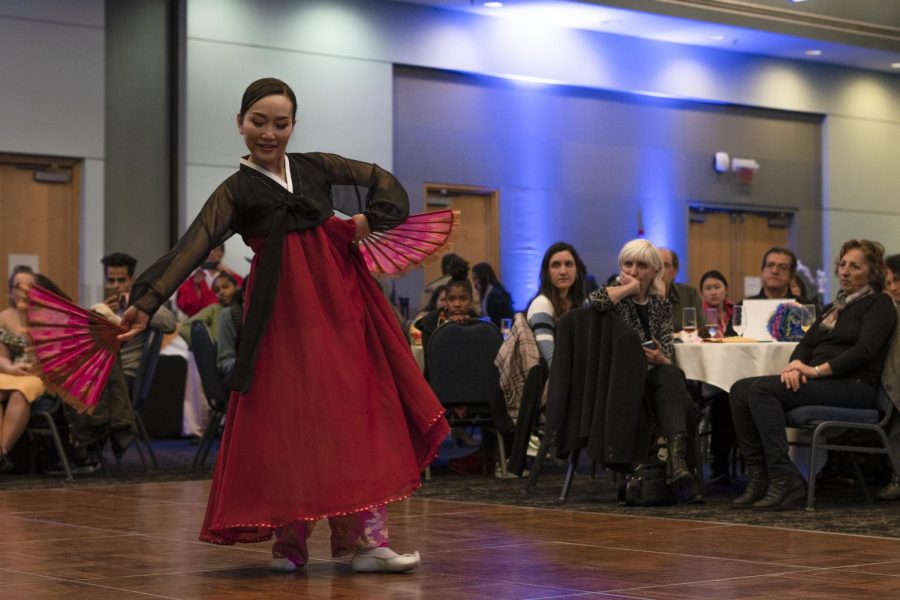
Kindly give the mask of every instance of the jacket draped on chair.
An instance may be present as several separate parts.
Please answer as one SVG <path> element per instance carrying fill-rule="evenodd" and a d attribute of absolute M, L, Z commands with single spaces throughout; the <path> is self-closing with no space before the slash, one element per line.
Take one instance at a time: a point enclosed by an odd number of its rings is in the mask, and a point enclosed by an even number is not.
<path fill-rule="evenodd" d="M 647 366 L 637 333 L 612 311 L 602 312 L 589 307 L 571 311 L 562 317 L 557 327 L 555 348 L 549 383 L 547 407 L 547 429 L 555 434 L 557 451 L 561 457 L 583 446 L 591 458 L 607 468 L 630 471 L 636 463 L 646 456 L 651 428 L 651 416 L 643 401 Z"/>

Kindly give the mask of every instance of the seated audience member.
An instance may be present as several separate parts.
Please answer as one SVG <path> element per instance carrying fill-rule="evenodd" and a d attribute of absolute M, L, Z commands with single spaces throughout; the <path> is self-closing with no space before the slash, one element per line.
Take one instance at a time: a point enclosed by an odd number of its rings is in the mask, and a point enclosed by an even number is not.
<path fill-rule="evenodd" d="M 542 258 L 538 293 L 530 302 L 526 312 L 527 321 L 534 332 L 539 351 L 549 370 L 552 363 L 555 344 L 555 329 L 561 317 L 571 310 L 579 308 L 584 304 L 585 300 L 583 279 L 586 273 L 586 268 L 574 247 L 566 242 L 557 242 L 549 247 Z"/>
<path fill-rule="evenodd" d="M 238 288 L 243 284 L 242 278 L 227 267 L 222 261 L 225 251 L 225 246 L 223 244 L 210 251 L 206 262 L 189 278 L 178 288 L 176 296 L 176 304 L 188 317 L 192 317 L 205 307 L 217 304 L 219 300 L 216 293 L 213 289 L 214 280 L 221 274 L 227 274 L 231 276 Z"/>
<path fill-rule="evenodd" d="M 679 271 L 679 257 L 675 251 L 667 248 L 658 248 L 663 262 L 663 271 L 662 280 L 664 288 L 662 292 L 663 297 L 669 301 L 673 318 L 673 332 L 678 332 L 682 330 L 683 307 L 695 307 L 699 324 L 703 323 L 702 301 L 697 290 L 688 284 L 675 283 L 675 279 Z"/>
<path fill-rule="evenodd" d="M 888 256 L 885 261 L 887 269 L 886 274 L 886 281 L 885 290 L 891 297 L 896 304 L 900 305 L 900 254 Z"/>
<path fill-rule="evenodd" d="M 805 283 L 799 275 L 800 274 L 796 274 L 791 278 L 790 287 L 790 291 L 791 295 L 801 298 L 809 298 L 809 297 L 806 291 L 806 287 Z"/>
<path fill-rule="evenodd" d="M 710 452 L 712 459 L 710 482 L 717 485 L 728 485 L 732 483 L 729 473 L 729 455 L 735 444 L 735 439 L 728 396 L 727 392 L 704 383 L 700 387 L 700 393 L 704 401 L 709 404 L 709 415 L 711 431 L 710 440 Z M 704 314 L 710 309 L 717 311 L 718 337 L 723 337 L 735 334 L 730 324 L 734 303 L 728 299 L 728 284 L 726 278 L 719 271 L 713 270 L 704 274 L 700 280 L 700 289 L 703 302 Z"/>
<path fill-rule="evenodd" d="M 446 285 L 442 285 L 436 288 L 435 288 L 427 304 L 418 312 L 413 320 L 414 323 L 429 313 L 437 309 L 443 309 L 446 305 Z"/>
<path fill-rule="evenodd" d="M 797 296 L 791 292 L 791 281 L 796 274 L 797 264 L 797 257 L 791 250 L 781 247 L 772 247 L 763 256 L 761 268 L 761 291 L 748 299 L 795 299 L 798 303 L 805 304 L 812 303 L 804 296 Z"/>
<path fill-rule="evenodd" d="M 501 324 L 501 319 L 507 318 L 512 319 L 514 312 L 510 294 L 499 281 L 492 267 L 486 262 L 476 263 L 472 270 L 475 290 L 479 293 L 481 300 L 481 315 L 488 317 L 499 328 Z"/>
<path fill-rule="evenodd" d="M 900 406 L 900 386 L 887 384 L 891 381 L 896 382 L 900 376 L 900 340 L 895 339 L 887 357 L 883 374 L 886 384 L 886 390 L 895 406 Z M 900 255 L 891 255 L 885 259 L 886 267 L 886 284 L 885 291 L 892 299 L 900 311 Z M 890 483 L 873 492 L 873 496 L 879 500 L 900 500 L 900 480 L 897 473 L 893 473 Z M 896 411 L 889 424 L 889 439 L 895 452 L 900 454 L 900 415 Z"/>
<path fill-rule="evenodd" d="M 112 365 L 110 373 L 98 404 L 91 413 L 79 412 L 68 405 L 63 404 L 63 413 L 72 446 L 72 457 L 74 464 L 74 472 L 80 474 L 90 473 L 100 468 L 99 454 L 105 441 L 109 438 L 111 448 L 117 456 L 121 456 L 134 440 L 137 434 L 134 412 L 127 383 L 119 361 Z M 73 300 L 50 279 L 37 272 L 35 276 L 38 285 L 69 301 Z M 118 318 L 106 304 L 99 304 L 97 313 L 118 323 Z M 45 394 L 32 405 L 35 410 L 44 410 L 48 403 L 53 404 L 53 397 Z"/>
<path fill-rule="evenodd" d="M 729 334 L 734 303 L 728 297 L 728 286 L 726 278 L 718 271 L 712 270 L 703 274 L 700 280 L 700 288 L 703 314 L 706 315 L 711 309 L 716 311 L 718 324 L 716 337 L 722 338 Z"/>
<path fill-rule="evenodd" d="M 218 330 L 217 324 L 221 314 L 232 302 L 233 297 L 240 287 L 232 274 L 222 272 L 213 280 L 212 289 L 218 300 L 216 304 L 210 305 L 202 309 L 189 319 L 183 323 L 179 329 L 179 334 L 190 346 L 191 340 L 191 327 L 193 322 L 198 321 L 203 322 L 209 331 L 211 339 L 216 343 Z"/>
<path fill-rule="evenodd" d="M 469 266 L 468 262 L 455 253 L 449 253 L 442 256 L 441 261 L 441 276 L 427 284 L 421 293 L 418 304 L 418 308 L 420 313 L 428 303 L 435 290 L 441 286 L 445 286 L 448 281 L 453 278 L 450 271 L 454 268 L 461 268 L 468 272 Z"/>
<path fill-rule="evenodd" d="M 217 325 L 217 332 L 215 337 L 217 345 L 217 367 L 222 376 L 226 378 L 231 375 L 236 358 L 236 352 L 239 344 L 243 326 L 244 306 L 244 292 L 240 288 L 234 295 L 230 304 L 219 317 Z"/>
<path fill-rule="evenodd" d="M 121 317 L 128 306 L 137 262 L 135 258 L 123 253 L 118 252 L 105 256 L 100 260 L 104 267 L 106 285 L 112 293 L 103 302 L 116 316 Z M 135 337 L 123 344 L 119 353 L 122 368 L 128 384 L 129 390 L 137 373 L 144 344 L 147 337 L 147 331 L 143 330 Z M 177 323 L 174 314 L 163 305 L 150 321 L 149 326 L 160 330 L 164 333 L 170 333 L 175 331 Z"/>
<path fill-rule="evenodd" d="M 34 358 L 27 335 L 27 325 L 22 314 L 27 305 L 27 291 L 35 282 L 35 275 L 30 267 L 21 265 L 14 268 L 8 283 L 10 307 L 0 312 L 0 473 L 12 472 L 14 466 L 8 455 L 27 427 L 31 412 L 30 406 L 44 391 L 44 385 L 35 372 Z"/>
<path fill-rule="evenodd" d="M 472 285 L 468 278 L 468 267 L 461 263 L 453 264 L 452 278 L 446 283 L 446 306 L 441 309 L 436 309 L 418 320 L 414 325 L 422 334 L 422 345 L 427 358 L 428 342 L 432 334 L 441 326 L 449 322 L 463 323 L 470 319 L 477 319 L 478 315 L 473 309 L 473 302 Z"/>
<path fill-rule="evenodd" d="M 883 293 L 885 280 L 884 251 L 881 243 L 854 239 L 843 243 L 834 271 L 839 280 L 840 290 L 834 302 L 828 305 L 794 350 L 789 363 L 779 375 L 744 379 L 733 384 L 730 395 L 735 429 L 750 479 L 745 492 L 731 503 L 734 507 L 764 510 L 779 510 L 800 505 L 806 493 L 805 481 L 790 459 L 785 431 L 785 412 L 801 406 L 814 405 L 867 409 L 874 406 L 883 365 L 897 321 L 897 311 L 889 297 Z M 774 273 L 789 273 L 786 267 L 769 269 Z M 785 254 L 780 257 L 774 260 L 785 261 Z"/>
<path fill-rule="evenodd" d="M 590 295 L 590 303 L 600 312 L 615 311 L 638 335 L 643 343 L 648 369 L 644 393 L 650 402 L 658 425 L 665 439 L 668 451 L 667 469 L 682 501 L 690 503 L 704 502 L 698 484 L 688 465 L 688 425 L 693 423 L 693 402 L 683 374 L 674 364 L 673 321 L 669 303 L 663 295 L 665 288 L 663 277 L 664 266 L 661 254 L 653 244 L 642 238 L 625 243 L 619 254 L 619 285 L 602 287 Z"/>

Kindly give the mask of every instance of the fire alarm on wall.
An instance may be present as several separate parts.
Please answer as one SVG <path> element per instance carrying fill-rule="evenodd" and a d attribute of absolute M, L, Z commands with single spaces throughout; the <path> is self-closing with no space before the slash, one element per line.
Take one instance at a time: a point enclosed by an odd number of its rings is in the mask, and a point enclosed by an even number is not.
<path fill-rule="evenodd" d="M 728 171 L 730 166 L 730 160 L 729 155 L 725 152 L 716 152 L 714 156 L 714 168 L 716 172 L 720 173 L 724 173 Z"/>

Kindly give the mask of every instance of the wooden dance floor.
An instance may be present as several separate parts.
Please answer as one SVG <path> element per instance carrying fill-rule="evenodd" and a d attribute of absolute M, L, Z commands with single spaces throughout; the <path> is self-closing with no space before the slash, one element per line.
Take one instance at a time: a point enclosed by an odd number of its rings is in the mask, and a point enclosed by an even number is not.
<path fill-rule="evenodd" d="M 208 481 L 177 482 L 0 492 L 0 598 L 11 600 L 41 599 L 254 598 L 426 599 L 627 598 L 679 599 L 688 598 L 900 598 L 900 539 L 819 533 L 740 525 L 416 499 L 394 505 L 389 520 L 393 546 L 400 551 L 421 550 L 424 564 L 416 572 L 404 575 L 353 574 L 346 559 L 334 561 L 328 557 L 328 527 L 323 522 L 311 538 L 311 564 L 293 574 L 274 574 L 265 569 L 271 543 L 215 547 L 197 540 L 209 485 Z"/>

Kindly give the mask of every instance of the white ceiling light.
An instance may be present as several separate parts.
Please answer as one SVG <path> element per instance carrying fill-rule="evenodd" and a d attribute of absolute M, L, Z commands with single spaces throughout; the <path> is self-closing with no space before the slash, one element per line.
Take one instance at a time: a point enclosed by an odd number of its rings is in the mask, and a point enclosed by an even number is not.
<path fill-rule="evenodd" d="M 818 56 L 822 55 L 822 51 L 817 49 L 809 49 L 811 50 L 806 50 L 804 53 L 808 56 Z"/>

